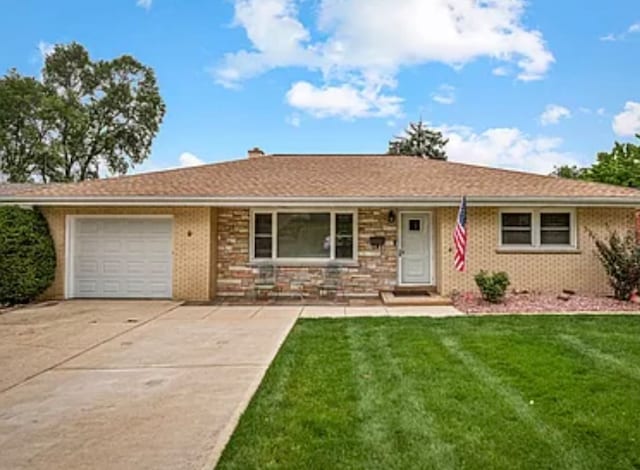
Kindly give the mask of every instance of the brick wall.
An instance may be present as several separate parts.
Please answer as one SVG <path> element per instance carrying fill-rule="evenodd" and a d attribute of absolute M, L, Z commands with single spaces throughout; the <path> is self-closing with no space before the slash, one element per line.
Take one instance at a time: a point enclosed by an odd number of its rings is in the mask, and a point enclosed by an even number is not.
<path fill-rule="evenodd" d="M 358 213 L 358 261 L 341 267 L 339 278 L 346 294 L 356 296 L 377 295 L 379 290 L 392 288 L 396 282 L 396 266 L 397 260 L 395 243 L 397 235 L 396 223 L 389 224 L 387 220 L 388 209 L 361 209 Z M 219 209 L 218 213 L 217 294 L 223 296 L 243 296 L 252 294 L 255 280 L 259 268 L 249 262 L 249 209 Z M 320 266 L 297 266 L 293 264 L 277 266 L 277 278 L 279 291 L 284 294 L 304 293 L 311 296 L 316 295 L 327 278 L 326 267 Z M 384 236 L 387 240 L 383 247 L 373 248 L 368 241 L 370 236 Z"/>
<path fill-rule="evenodd" d="M 469 207 L 469 256 L 467 273 L 457 273 L 452 266 L 452 237 L 457 208 L 439 208 L 434 210 L 436 286 L 442 294 L 477 290 L 472 276 L 481 269 L 508 271 L 514 288 L 555 292 L 563 288 L 600 294 L 609 292 L 605 273 L 593 253 L 593 243 L 585 230 L 586 226 L 603 237 L 607 226 L 621 230 L 633 229 L 635 217 L 633 209 L 577 208 L 578 252 L 567 254 L 517 253 L 498 253 L 498 208 Z M 249 209 L 199 208 L 43 207 L 43 213 L 49 222 L 57 253 L 58 264 L 54 283 L 45 294 L 45 298 L 62 298 L 64 294 L 66 216 L 74 214 L 172 214 L 174 218 L 173 292 L 176 299 L 207 300 L 216 296 L 244 296 L 252 293 L 258 268 L 249 262 Z M 377 295 L 377 291 L 394 288 L 397 278 L 397 221 L 391 224 L 387 221 L 388 209 L 374 209 L 358 210 L 358 261 L 341 268 L 340 281 L 347 295 Z M 304 292 L 315 296 L 327 277 L 325 266 L 278 266 L 278 279 L 282 293 Z M 368 241 L 371 236 L 384 236 L 387 241 L 383 247 L 373 248 Z"/>
<path fill-rule="evenodd" d="M 42 212 L 48 221 L 56 249 L 57 262 L 56 275 L 54 282 L 44 294 L 44 298 L 63 298 L 65 290 L 65 248 L 66 216 L 83 214 L 108 215 L 145 215 L 172 214 L 174 221 L 173 244 L 173 294 L 175 299 L 206 300 L 211 299 L 210 242 L 210 222 L 211 210 L 207 208 L 189 208 L 185 207 L 165 208 L 108 207 L 42 207 Z"/>
<path fill-rule="evenodd" d="M 457 208 L 442 208 L 437 210 L 439 243 L 437 251 L 439 257 L 438 286 L 441 293 L 449 295 L 452 291 L 464 292 L 477 290 L 472 276 L 482 269 L 493 271 L 504 270 L 509 274 L 513 288 L 549 292 L 557 292 L 563 288 L 572 289 L 582 293 L 609 294 L 609 289 L 607 279 L 603 269 L 594 254 L 594 244 L 585 228 L 589 229 L 602 238 L 607 232 L 607 227 L 621 231 L 633 230 L 634 224 L 634 209 L 598 208 L 578 208 L 576 213 L 578 236 L 578 251 L 573 253 L 497 253 L 499 240 L 498 225 L 499 208 L 470 207 L 468 213 L 468 268 L 466 273 L 456 272 L 452 267 L 453 253 L 452 234 L 454 230 Z"/>

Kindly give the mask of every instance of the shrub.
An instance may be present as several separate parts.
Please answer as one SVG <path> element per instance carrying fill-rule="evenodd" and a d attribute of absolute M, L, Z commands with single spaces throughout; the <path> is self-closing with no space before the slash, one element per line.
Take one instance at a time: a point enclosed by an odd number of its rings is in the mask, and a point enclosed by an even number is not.
<path fill-rule="evenodd" d="M 596 248 L 596 254 L 605 269 L 608 276 L 610 285 L 613 289 L 615 298 L 621 300 L 629 300 L 634 290 L 640 288 L 640 245 L 637 244 L 634 233 L 630 231 L 624 236 L 619 235 L 616 231 L 610 231 L 607 237 L 603 240 L 599 239 L 589 230 L 590 235 L 595 242 Z"/>
<path fill-rule="evenodd" d="M 34 299 L 40 294 L 53 282 L 56 264 L 55 250 L 47 222 L 41 213 L 36 210 L 25 209 L 15 206 L 0 206 L 0 304 L 9 304 L 26 303 Z"/>
<path fill-rule="evenodd" d="M 502 301 L 505 295 L 505 293 L 510 283 L 507 273 L 503 272 L 495 272 L 490 274 L 482 269 L 474 278 L 484 300 L 493 303 L 498 303 Z"/>

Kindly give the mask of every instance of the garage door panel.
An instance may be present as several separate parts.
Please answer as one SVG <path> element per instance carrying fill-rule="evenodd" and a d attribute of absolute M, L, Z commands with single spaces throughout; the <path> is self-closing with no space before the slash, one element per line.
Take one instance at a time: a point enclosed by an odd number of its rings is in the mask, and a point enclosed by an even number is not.
<path fill-rule="evenodd" d="M 99 288 L 99 284 L 97 280 L 93 279 L 82 279 L 76 281 L 76 292 L 78 296 L 83 297 L 96 297 L 100 295 Z"/>
<path fill-rule="evenodd" d="M 101 226 L 99 221 L 94 221 L 86 220 L 83 224 L 76 226 L 76 233 L 81 235 L 84 234 L 95 234 L 99 232 Z"/>
<path fill-rule="evenodd" d="M 94 240 L 89 238 L 79 238 L 77 240 L 75 253 L 79 255 L 83 255 L 85 254 L 92 255 L 100 249 L 100 244 L 98 240 Z"/>
<path fill-rule="evenodd" d="M 83 276 L 94 276 L 98 274 L 100 270 L 98 261 L 94 258 L 81 257 L 76 260 L 76 266 L 77 272 Z"/>
<path fill-rule="evenodd" d="M 101 248 L 105 254 L 115 255 L 119 255 L 123 253 L 125 248 L 122 240 L 112 239 L 103 240 Z"/>
<path fill-rule="evenodd" d="M 122 274 L 122 269 L 123 261 L 116 259 L 107 260 L 102 263 L 101 273 L 105 275 L 111 275 L 116 276 Z"/>
<path fill-rule="evenodd" d="M 102 219 L 80 218 L 75 220 L 72 236 L 72 295 L 76 297 L 138 297 L 142 298 L 155 297 L 171 297 L 172 273 L 172 219 L 146 219 L 108 218 Z"/>
<path fill-rule="evenodd" d="M 171 268 L 170 264 L 163 261 L 151 261 L 149 264 L 149 268 L 151 273 L 153 274 L 157 274 L 162 275 L 170 274 Z"/>
<path fill-rule="evenodd" d="M 124 240 L 125 248 L 128 253 L 132 255 L 137 254 L 144 257 L 145 252 L 145 248 L 148 242 L 150 241 L 146 240 L 134 239 L 130 239 L 128 240 Z"/>

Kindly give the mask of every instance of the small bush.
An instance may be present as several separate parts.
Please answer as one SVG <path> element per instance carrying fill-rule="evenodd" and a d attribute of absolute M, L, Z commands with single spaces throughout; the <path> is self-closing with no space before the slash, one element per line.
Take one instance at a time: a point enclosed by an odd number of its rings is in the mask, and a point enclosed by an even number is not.
<path fill-rule="evenodd" d="M 9 304 L 26 303 L 33 300 L 47 288 L 53 281 L 55 275 L 56 261 L 54 245 L 49 232 L 47 221 L 39 211 L 20 208 L 16 206 L 0 206 L 0 304 Z"/>
<path fill-rule="evenodd" d="M 510 283 L 507 273 L 503 272 L 495 272 L 490 274 L 482 269 L 474 278 L 484 300 L 493 303 L 498 303 L 502 301 L 505 295 L 507 289 Z"/>
<path fill-rule="evenodd" d="M 613 289 L 615 298 L 619 300 L 629 300 L 634 290 L 640 288 L 640 245 L 637 244 L 634 233 L 630 230 L 625 236 L 621 236 L 615 231 L 610 231 L 605 240 L 598 239 L 592 232 L 589 232 L 596 245 L 596 254 L 604 267 L 608 276 L 610 284 Z"/>

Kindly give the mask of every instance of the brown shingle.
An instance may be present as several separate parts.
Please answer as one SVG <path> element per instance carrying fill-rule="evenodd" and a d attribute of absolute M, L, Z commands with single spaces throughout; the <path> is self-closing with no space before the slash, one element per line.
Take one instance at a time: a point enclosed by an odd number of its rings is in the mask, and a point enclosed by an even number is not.
<path fill-rule="evenodd" d="M 34 189 L 35 185 L 26 183 L 0 183 L 0 196 L 11 196 L 16 194 L 20 194 L 20 193 L 30 189 Z"/>
<path fill-rule="evenodd" d="M 452 198 L 465 194 L 470 197 L 523 198 L 596 198 L 603 197 L 640 199 L 640 191 L 634 189 L 471 165 L 401 156 L 369 155 L 273 155 L 201 166 L 63 185 L 41 186 L 34 190 L 26 191 L 22 195 L 38 199 L 61 197 L 144 197 L 294 198 Z"/>

